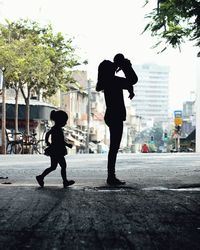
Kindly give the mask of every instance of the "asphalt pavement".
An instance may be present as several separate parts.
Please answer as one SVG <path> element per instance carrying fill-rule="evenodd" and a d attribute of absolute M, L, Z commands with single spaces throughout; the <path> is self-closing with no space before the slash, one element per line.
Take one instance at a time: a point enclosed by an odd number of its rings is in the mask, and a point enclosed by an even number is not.
<path fill-rule="evenodd" d="M 67 171 L 69 179 L 74 179 L 76 184 L 63 190 L 59 167 L 45 178 L 45 188 L 39 188 L 35 180 L 35 176 L 41 173 L 49 164 L 49 158 L 41 155 L 0 155 L 0 249 L 43 249 L 47 250 L 68 249 L 92 249 L 140 249 L 193 250 L 200 249 L 200 154 L 190 153 L 176 153 L 174 154 L 119 154 L 116 167 L 117 171 L 117 176 L 127 182 L 126 186 L 120 187 L 111 187 L 105 184 L 107 155 L 102 154 L 90 154 L 70 155 L 66 156 L 68 167 Z"/>

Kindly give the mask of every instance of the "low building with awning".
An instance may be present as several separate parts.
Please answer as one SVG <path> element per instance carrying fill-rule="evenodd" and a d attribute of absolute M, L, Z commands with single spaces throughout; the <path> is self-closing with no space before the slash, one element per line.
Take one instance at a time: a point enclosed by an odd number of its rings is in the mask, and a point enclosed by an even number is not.
<path fill-rule="evenodd" d="M 32 100 L 31 98 L 30 103 L 30 129 L 36 129 L 40 121 L 46 121 L 50 120 L 50 112 L 53 110 L 57 109 L 56 107 L 48 103 L 43 102 L 36 100 Z M 15 100 L 13 99 L 10 99 L 6 100 L 6 128 L 10 129 L 14 129 L 15 109 Z M 25 127 L 25 103 L 23 100 L 19 100 L 18 107 L 18 121 L 19 129 L 24 129 Z M 1 121 L 2 111 L 2 103 L 0 99 L 0 119 Z"/>

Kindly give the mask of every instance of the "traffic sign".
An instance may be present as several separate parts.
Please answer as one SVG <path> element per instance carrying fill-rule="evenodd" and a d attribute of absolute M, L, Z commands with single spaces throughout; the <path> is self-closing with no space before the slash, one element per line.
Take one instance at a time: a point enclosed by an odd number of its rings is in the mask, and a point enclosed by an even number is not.
<path fill-rule="evenodd" d="M 180 110 L 176 110 L 175 112 L 174 110 L 174 114 L 175 118 L 182 118 L 182 111 Z"/>
<path fill-rule="evenodd" d="M 174 119 L 174 120 L 176 126 L 181 125 L 182 125 L 183 121 L 182 118 L 177 117 L 177 118 Z"/>
<path fill-rule="evenodd" d="M 182 111 L 181 110 L 178 110 L 174 111 L 174 118 L 175 116 L 174 122 L 176 126 L 181 125 L 182 125 L 183 122 L 182 117 Z"/>

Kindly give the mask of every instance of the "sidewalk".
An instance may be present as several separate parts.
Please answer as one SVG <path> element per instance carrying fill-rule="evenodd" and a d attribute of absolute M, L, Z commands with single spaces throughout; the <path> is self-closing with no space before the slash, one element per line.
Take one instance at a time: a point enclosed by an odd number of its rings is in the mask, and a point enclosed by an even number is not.
<path fill-rule="evenodd" d="M 0 156 L 0 176 L 9 179 L 0 179 L 1 183 L 9 182 L 13 184 L 0 184 L 0 249 L 79 249 L 137 249 L 160 249 L 195 250 L 200 248 L 200 154 L 142 154 L 138 155 L 130 154 L 123 154 L 118 156 L 117 167 L 117 173 L 120 178 L 127 180 L 127 185 L 122 188 L 112 188 L 105 185 L 106 171 L 106 155 L 83 155 L 67 156 L 68 168 L 68 176 L 76 181 L 75 185 L 66 189 L 62 188 L 59 168 L 46 179 L 46 186 L 42 189 L 37 186 L 34 177 L 49 166 L 49 158 L 42 156 L 16 156 Z"/>

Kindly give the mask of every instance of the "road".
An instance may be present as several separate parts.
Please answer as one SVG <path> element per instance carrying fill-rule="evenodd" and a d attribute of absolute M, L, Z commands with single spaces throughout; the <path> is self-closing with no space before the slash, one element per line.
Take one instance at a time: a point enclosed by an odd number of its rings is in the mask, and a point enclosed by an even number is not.
<path fill-rule="evenodd" d="M 0 249 L 79 249 L 145 249 L 167 249 L 184 249 L 200 250 L 200 155 L 193 153 L 181 154 L 119 154 L 117 162 L 117 176 L 127 181 L 127 185 L 122 188 L 118 187 L 112 188 L 105 184 L 106 174 L 106 155 L 70 155 L 66 157 L 68 165 L 68 177 L 76 181 L 75 185 L 66 189 L 62 189 L 62 183 L 59 167 L 45 179 L 45 188 L 39 188 L 35 180 L 35 176 L 41 173 L 49 164 L 49 157 L 37 155 L 18 155 L 0 156 L 0 206 Z"/>

